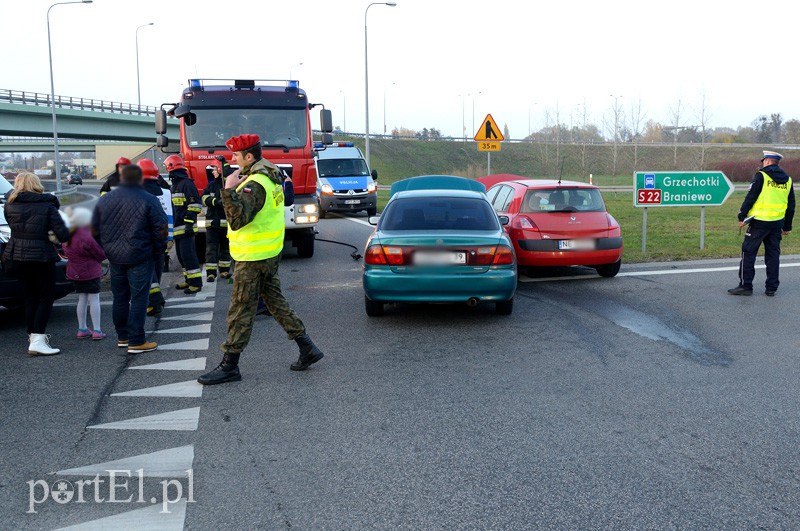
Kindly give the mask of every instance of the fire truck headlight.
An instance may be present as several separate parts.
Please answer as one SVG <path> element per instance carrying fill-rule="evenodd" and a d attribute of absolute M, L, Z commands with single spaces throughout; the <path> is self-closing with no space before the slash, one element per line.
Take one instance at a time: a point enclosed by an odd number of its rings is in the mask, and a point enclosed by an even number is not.
<path fill-rule="evenodd" d="M 318 206 L 316 204 L 310 203 L 308 204 L 304 204 L 299 206 L 299 211 L 300 213 L 309 214 L 317 214 L 318 210 Z"/>

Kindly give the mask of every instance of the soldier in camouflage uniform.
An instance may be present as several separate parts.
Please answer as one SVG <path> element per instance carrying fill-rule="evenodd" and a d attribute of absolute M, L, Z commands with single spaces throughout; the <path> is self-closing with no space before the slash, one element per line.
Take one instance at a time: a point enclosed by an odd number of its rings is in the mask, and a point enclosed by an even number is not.
<path fill-rule="evenodd" d="M 233 290 L 227 318 L 228 336 L 221 348 L 224 354 L 222 362 L 213 370 L 197 378 L 199 383 L 209 385 L 241 380 L 238 364 L 240 355 L 249 342 L 260 295 L 275 319 L 298 345 L 300 352 L 298 360 L 290 366 L 290 370 L 301 371 L 320 360 L 324 355 L 307 334 L 303 323 L 291 308 L 281 292 L 278 271 L 285 229 L 283 192 L 279 169 L 261 157 L 261 143 L 258 135 L 240 135 L 229 140 L 226 144 L 233 153 L 233 160 L 241 169 L 228 176 L 221 194 L 227 220 L 231 255 L 236 261 Z"/>

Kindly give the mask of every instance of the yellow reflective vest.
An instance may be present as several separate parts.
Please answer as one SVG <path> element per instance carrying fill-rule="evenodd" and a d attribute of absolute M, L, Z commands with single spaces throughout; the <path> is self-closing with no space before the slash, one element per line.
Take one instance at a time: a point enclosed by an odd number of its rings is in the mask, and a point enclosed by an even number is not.
<path fill-rule="evenodd" d="M 281 185 L 275 183 L 263 174 L 253 174 L 236 187 L 237 194 L 252 181 L 261 185 L 266 191 L 266 197 L 264 205 L 251 222 L 237 230 L 228 227 L 228 236 L 230 244 L 230 254 L 236 261 L 259 261 L 274 257 L 281 253 L 283 246 L 285 228 L 283 190 Z"/>
<path fill-rule="evenodd" d="M 748 213 L 748 217 L 753 216 L 755 219 L 763 221 L 776 221 L 784 218 L 788 204 L 788 198 L 792 185 L 791 177 L 786 183 L 780 184 L 776 182 L 765 172 L 761 171 L 764 181 L 762 189 L 755 203 Z"/>

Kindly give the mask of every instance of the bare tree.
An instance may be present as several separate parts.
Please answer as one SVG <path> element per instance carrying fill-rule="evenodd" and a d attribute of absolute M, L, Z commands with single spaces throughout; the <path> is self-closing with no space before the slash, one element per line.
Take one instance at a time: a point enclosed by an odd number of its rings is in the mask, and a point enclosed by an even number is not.
<path fill-rule="evenodd" d="M 673 133 L 674 159 L 674 168 L 677 168 L 677 140 L 679 131 L 682 127 L 681 125 L 683 117 L 683 110 L 682 100 L 679 95 L 675 104 L 670 107 L 670 116 L 671 124 L 670 128 Z"/>
<path fill-rule="evenodd" d="M 604 124 L 608 133 L 612 138 L 613 142 L 612 159 L 612 178 L 616 176 L 619 151 L 620 131 L 624 124 L 624 111 L 619 100 L 622 96 L 612 94 L 613 102 L 609 110 L 609 114 L 608 119 L 604 118 Z"/>
<path fill-rule="evenodd" d="M 638 165 L 638 144 L 641 139 L 645 124 L 646 116 L 646 111 L 644 111 L 641 97 L 638 97 L 636 100 L 631 102 L 630 109 L 630 114 L 629 125 L 632 135 L 632 141 L 634 145 L 634 159 L 633 163 L 635 172 Z"/>
<path fill-rule="evenodd" d="M 556 102 L 554 114 L 555 124 L 554 132 L 556 143 L 556 161 L 560 161 L 560 150 L 561 138 L 562 134 L 561 129 L 560 110 L 559 105 L 557 100 Z"/>
<path fill-rule="evenodd" d="M 580 138 L 581 144 L 581 163 L 582 173 L 586 175 L 586 159 L 587 129 L 589 113 L 585 98 L 582 104 L 580 104 L 581 112 L 580 116 L 581 122 Z"/>
<path fill-rule="evenodd" d="M 704 88 L 700 94 L 695 116 L 700 129 L 701 148 L 700 157 L 700 169 L 704 170 L 706 144 L 708 140 L 707 127 L 712 116 L 709 106 L 707 94 Z"/>

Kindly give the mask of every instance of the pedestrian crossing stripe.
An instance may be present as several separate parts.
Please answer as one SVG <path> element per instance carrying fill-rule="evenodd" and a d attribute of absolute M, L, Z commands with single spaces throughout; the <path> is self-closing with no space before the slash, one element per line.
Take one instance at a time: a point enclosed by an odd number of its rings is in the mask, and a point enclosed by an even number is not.
<path fill-rule="evenodd" d="M 168 397 L 187 398 L 202 397 L 203 385 L 199 384 L 195 379 L 189 381 L 176 383 L 139 389 L 112 394 L 111 397 Z"/>
<path fill-rule="evenodd" d="M 57 471 L 56 475 L 108 476 L 110 470 L 120 470 L 137 471 L 142 468 L 142 477 L 173 478 L 188 478 L 193 465 L 194 453 L 193 445 L 187 445 L 168 449 L 85 466 Z"/>
<path fill-rule="evenodd" d="M 200 407 L 195 407 L 147 416 L 89 426 L 86 428 L 93 429 L 147 430 L 197 431 L 199 421 Z"/>
<path fill-rule="evenodd" d="M 201 324 L 197 325 L 174 328 L 161 330 L 157 330 L 154 332 L 158 334 L 173 333 L 211 333 L 211 324 L 209 323 L 207 324 Z"/>
<path fill-rule="evenodd" d="M 205 370 L 207 358 L 205 357 L 176 361 L 164 362 L 159 363 L 128 367 L 129 369 L 136 370 L 181 370 L 192 371 Z"/>
<path fill-rule="evenodd" d="M 159 351 L 176 350 L 208 350 L 209 346 L 209 338 L 205 338 L 203 339 L 199 339 L 175 343 L 165 344 L 160 344 L 158 348 Z"/>
<path fill-rule="evenodd" d="M 128 531 L 150 531 L 154 530 L 165 531 L 180 531 L 184 529 L 187 500 L 183 498 L 168 506 L 168 512 L 163 512 L 162 502 L 144 508 L 138 509 L 59 529 L 58 531 L 106 531 L 110 529 L 124 529 Z"/>
<path fill-rule="evenodd" d="M 491 115 L 492 114 L 487 114 L 481 125 L 475 134 L 474 141 L 494 141 L 498 142 L 504 140 L 504 135 Z"/>
<path fill-rule="evenodd" d="M 171 304 L 167 305 L 163 311 L 186 308 L 214 308 L 214 300 L 207 301 L 189 302 L 178 304 Z M 185 301 L 185 299 L 180 299 L 181 301 Z"/>
<path fill-rule="evenodd" d="M 206 312 L 191 314 L 182 315 L 167 317 L 161 317 L 160 319 L 161 321 L 174 320 L 199 321 L 213 321 L 213 311 L 211 312 Z"/>

